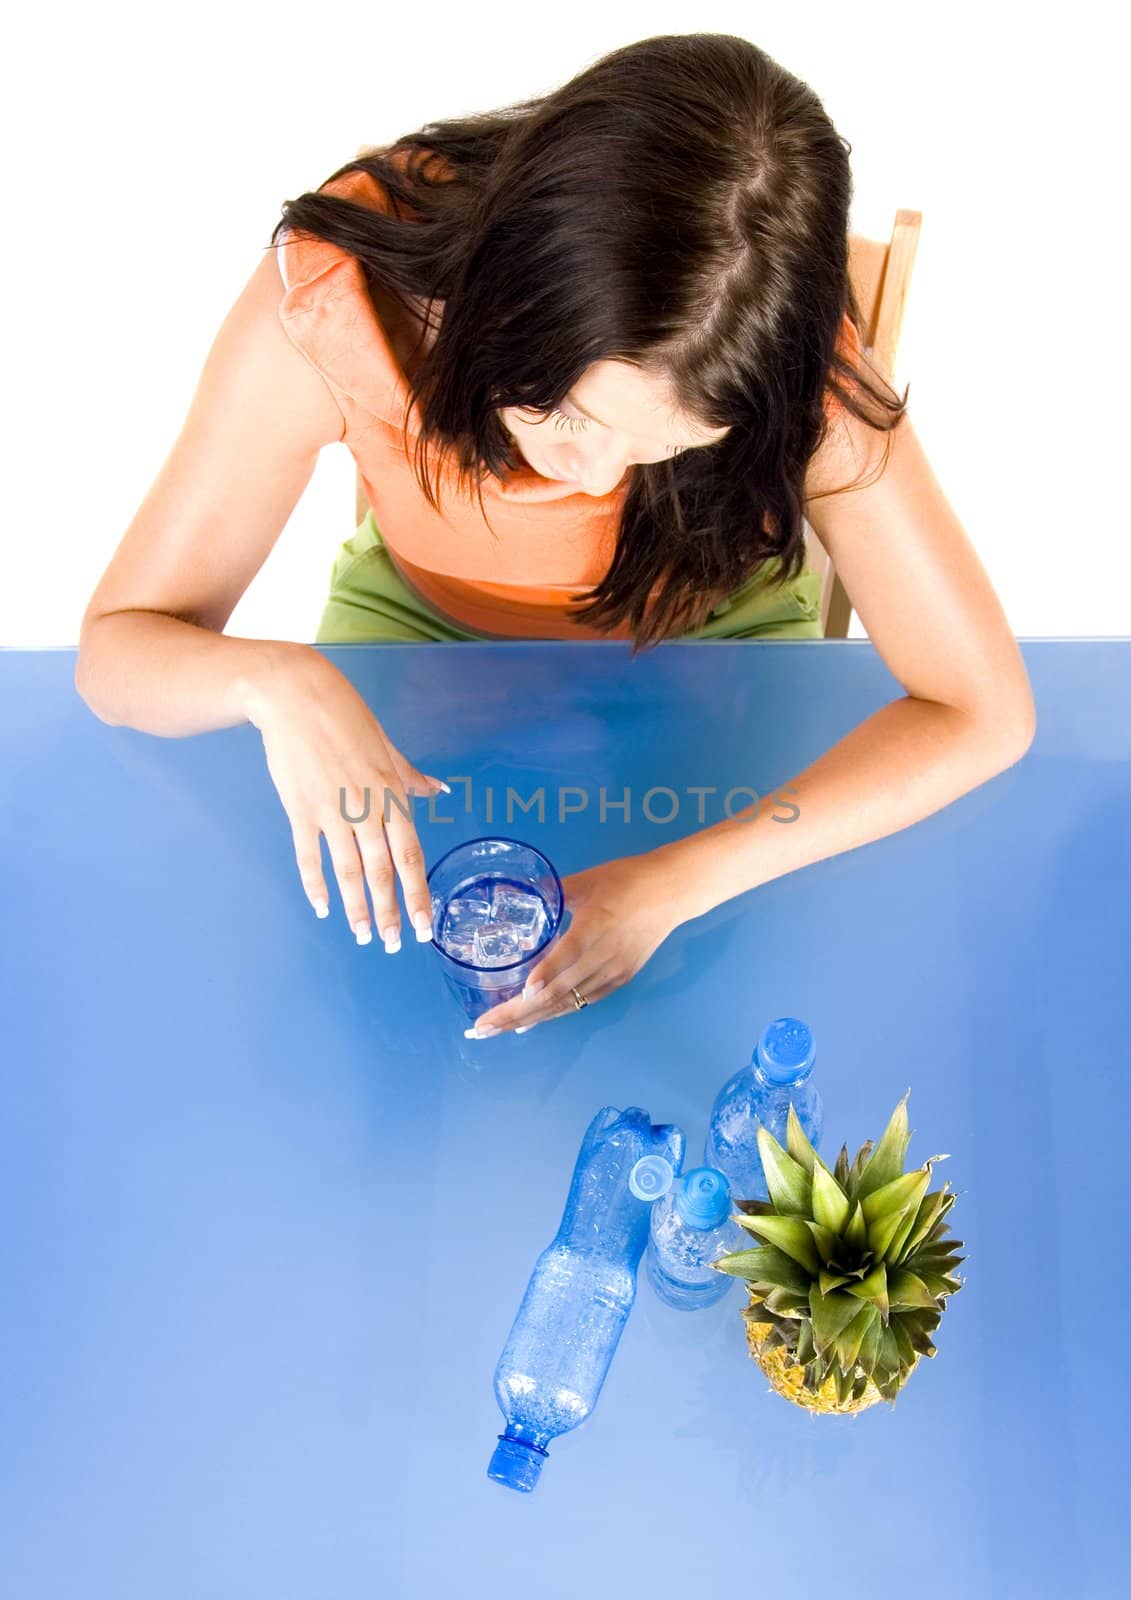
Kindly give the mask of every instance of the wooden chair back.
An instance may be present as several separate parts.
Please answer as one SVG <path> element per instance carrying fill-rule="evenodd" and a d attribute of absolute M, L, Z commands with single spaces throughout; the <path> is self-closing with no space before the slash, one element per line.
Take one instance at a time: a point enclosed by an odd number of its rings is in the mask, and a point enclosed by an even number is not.
<path fill-rule="evenodd" d="M 873 364 L 889 384 L 893 380 L 895 361 L 922 219 L 919 211 L 898 209 L 890 239 L 885 242 L 851 234 L 849 241 L 849 273 L 864 323 L 864 346 Z M 821 616 L 825 638 L 846 638 L 852 612 L 851 600 L 829 557 L 812 528 L 807 524 L 807 565 L 821 576 Z"/>

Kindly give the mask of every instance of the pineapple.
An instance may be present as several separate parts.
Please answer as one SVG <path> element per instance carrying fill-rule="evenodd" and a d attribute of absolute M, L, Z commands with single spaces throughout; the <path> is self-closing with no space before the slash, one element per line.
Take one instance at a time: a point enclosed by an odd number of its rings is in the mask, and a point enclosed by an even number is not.
<path fill-rule="evenodd" d="M 788 1115 L 786 1149 L 762 1126 L 756 1135 L 771 1201 L 738 1201 L 743 1213 L 733 1219 L 761 1241 L 758 1247 L 726 1255 L 713 1262 L 716 1269 L 746 1280 L 750 1304 L 743 1310 L 751 1354 L 778 1393 L 812 1412 L 856 1413 L 884 1399 L 892 1403 L 922 1356 L 936 1353 L 930 1335 L 940 1321 L 946 1298 L 963 1286 L 954 1275 L 962 1242 L 947 1235 L 945 1218 L 955 1199 L 948 1187 L 928 1193 L 934 1156 L 913 1172 L 902 1171 L 909 1135 L 905 1095 L 895 1110 L 877 1146 L 866 1141 L 851 1164 L 844 1146 L 831 1173 L 809 1142 L 792 1107 Z"/>

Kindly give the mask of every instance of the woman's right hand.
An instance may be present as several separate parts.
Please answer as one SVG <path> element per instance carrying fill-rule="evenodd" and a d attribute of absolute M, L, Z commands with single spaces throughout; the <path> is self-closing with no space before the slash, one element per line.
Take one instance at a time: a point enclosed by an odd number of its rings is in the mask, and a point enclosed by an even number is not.
<path fill-rule="evenodd" d="M 399 875 L 406 909 L 419 941 L 431 939 L 432 914 L 423 853 L 412 818 L 412 801 L 407 791 L 430 796 L 448 788 L 438 779 L 420 773 L 393 744 L 366 703 L 339 670 L 309 646 L 270 641 L 260 669 L 244 682 L 244 704 L 248 719 L 261 732 L 269 771 L 290 822 L 300 877 L 307 896 L 320 918 L 328 915 L 329 901 L 322 866 L 320 835 L 325 835 L 348 922 L 361 944 L 372 938 L 366 883 L 372 898 L 373 920 L 389 954 L 400 949 L 401 914 L 395 886 Z"/>

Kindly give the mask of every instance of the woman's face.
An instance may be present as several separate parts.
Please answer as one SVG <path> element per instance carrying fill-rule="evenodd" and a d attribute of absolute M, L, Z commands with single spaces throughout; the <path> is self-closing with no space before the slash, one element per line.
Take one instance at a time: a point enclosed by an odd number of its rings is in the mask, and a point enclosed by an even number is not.
<path fill-rule="evenodd" d="M 607 359 L 589 366 L 556 412 L 545 413 L 523 408 L 506 407 L 499 410 L 500 421 L 530 466 L 544 477 L 575 483 L 581 492 L 598 498 L 616 489 L 630 465 L 658 463 L 688 449 L 705 447 L 726 437 L 728 428 L 705 429 L 678 414 L 671 389 L 664 381 L 650 376 L 627 362 Z"/>

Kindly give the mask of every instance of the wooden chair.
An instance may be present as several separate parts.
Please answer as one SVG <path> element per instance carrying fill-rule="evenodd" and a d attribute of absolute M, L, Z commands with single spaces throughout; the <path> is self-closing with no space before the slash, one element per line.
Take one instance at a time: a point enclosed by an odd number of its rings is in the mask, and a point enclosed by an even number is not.
<path fill-rule="evenodd" d="M 891 237 L 887 243 L 852 234 L 849 241 L 849 273 L 864 322 L 864 346 L 873 364 L 890 384 L 893 379 L 896 355 L 921 225 L 921 212 L 898 209 Z M 812 527 L 806 521 L 807 565 L 821 576 L 821 618 L 825 638 L 846 638 L 852 611 L 851 599 Z"/>
<path fill-rule="evenodd" d="M 894 372 L 895 358 L 921 223 L 920 212 L 902 209 L 897 211 L 891 239 L 886 243 L 855 235 L 850 236 L 849 270 L 865 326 L 864 343 L 873 363 L 890 383 Z M 846 638 L 853 607 L 829 557 L 806 521 L 807 565 L 821 576 L 821 618 L 824 637 Z M 370 507 L 359 473 L 355 483 L 355 524 L 360 524 Z M 380 146 L 362 145 L 357 152 L 359 158 L 380 150 Z"/>

